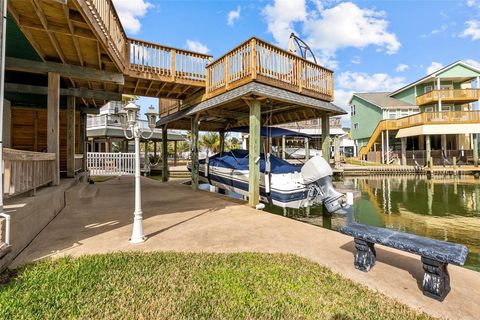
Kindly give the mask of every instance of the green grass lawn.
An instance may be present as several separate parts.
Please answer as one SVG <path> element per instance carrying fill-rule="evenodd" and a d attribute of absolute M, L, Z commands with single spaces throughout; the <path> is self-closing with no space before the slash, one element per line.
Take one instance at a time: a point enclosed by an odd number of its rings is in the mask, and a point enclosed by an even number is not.
<path fill-rule="evenodd" d="M 80 258 L 64 258 L 52 261 L 43 261 L 3 275 L 3 283 L 0 289 L 0 319 L 7 319 L 161 319 L 369 319 L 428 319 L 426 315 L 420 314 L 389 298 L 343 278 L 327 269 L 305 259 L 290 255 L 245 253 L 237 254 L 144 253 L 115 253 L 117 254 L 85 256 Z"/>

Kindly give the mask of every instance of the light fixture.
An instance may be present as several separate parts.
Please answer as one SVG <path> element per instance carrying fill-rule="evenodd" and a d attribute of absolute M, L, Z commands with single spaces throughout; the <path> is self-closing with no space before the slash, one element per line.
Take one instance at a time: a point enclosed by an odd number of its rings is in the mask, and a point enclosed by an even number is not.
<path fill-rule="evenodd" d="M 153 130 L 156 126 L 156 118 L 158 115 L 153 106 L 150 106 L 148 110 L 145 114 L 147 117 L 148 125 L 151 130 Z"/>
<path fill-rule="evenodd" d="M 140 108 L 131 101 L 123 108 L 127 113 L 127 117 L 129 125 L 132 126 L 136 123 L 137 119 L 137 115 Z"/>
<path fill-rule="evenodd" d="M 120 123 L 123 130 L 127 130 L 129 126 L 128 122 L 128 118 L 127 111 L 126 111 L 123 109 L 117 113 L 119 115 L 120 119 Z"/>

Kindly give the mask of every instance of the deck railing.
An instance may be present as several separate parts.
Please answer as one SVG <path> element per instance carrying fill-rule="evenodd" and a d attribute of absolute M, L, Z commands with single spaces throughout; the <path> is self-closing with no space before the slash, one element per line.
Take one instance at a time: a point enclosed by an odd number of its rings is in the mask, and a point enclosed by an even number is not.
<path fill-rule="evenodd" d="M 128 39 L 129 49 L 129 69 L 134 71 L 145 72 L 156 75 L 169 78 L 173 81 L 177 79 L 181 79 L 204 82 L 206 78 L 206 72 L 205 68 L 211 58 L 211 56 L 185 50 L 173 48 L 140 40 L 132 39 Z"/>
<path fill-rule="evenodd" d="M 445 90 L 436 90 L 430 91 L 417 97 L 416 100 L 417 105 L 424 105 L 432 102 L 436 102 L 440 100 L 440 99 L 444 102 L 452 102 L 456 101 L 461 102 L 469 102 L 478 100 L 480 97 L 480 89 L 447 89 Z"/>
<path fill-rule="evenodd" d="M 87 155 L 87 169 L 91 176 L 113 176 L 134 175 L 135 171 L 135 153 L 116 153 L 94 152 L 88 152 Z"/>
<path fill-rule="evenodd" d="M 55 174 L 55 154 L 51 153 L 34 152 L 5 148 L 3 149 L 4 167 L 4 196 L 9 197 L 31 191 L 35 192 L 37 188 L 53 182 Z"/>
<path fill-rule="evenodd" d="M 333 72 L 298 56 L 256 38 L 252 38 L 207 66 L 207 97 L 214 96 L 252 81 L 256 81 L 329 101 L 333 101 L 334 96 L 333 89 Z"/>
<path fill-rule="evenodd" d="M 380 121 L 371 136 L 368 143 L 360 149 L 359 154 L 361 156 L 366 154 L 370 150 L 382 131 L 389 130 L 397 130 L 415 126 L 423 125 L 430 124 L 428 125 L 437 124 L 461 124 L 476 123 L 480 124 L 480 111 L 446 111 L 442 112 L 423 112 L 397 119 L 387 119 Z"/>
<path fill-rule="evenodd" d="M 160 99 L 159 101 L 160 117 L 168 116 L 170 114 L 177 112 L 181 109 L 181 105 L 180 100 L 172 99 Z"/>
<path fill-rule="evenodd" d="M 121 68 L 125 67 L 125 49 L 127 45 L 127 38 L 120 21 L 119 17 L 111 0 L 78 0 L 79 5 L 84 8 L 87 14 L 91 17 L 91 21 L 94 25 L 94 27 L 103 39 L 107 47 L 114 55 L 117 61 L 121 63 Z"/>

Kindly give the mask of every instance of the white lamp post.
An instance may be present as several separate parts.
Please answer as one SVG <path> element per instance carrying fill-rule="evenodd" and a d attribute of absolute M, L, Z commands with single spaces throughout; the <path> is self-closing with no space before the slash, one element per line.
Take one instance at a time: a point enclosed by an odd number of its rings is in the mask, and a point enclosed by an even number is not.
<path fill-rule="evenodd" d="M 148 140 L 153 135 L 153 131 L 156 125 L 156 118 L 158 114 L 155 112 L 152 105 L 145 114 L 147 116 L 148 124 L 150 131 L 147 136 L 143 136 L 137 117 L 140 108 L 132 102 L 131 102 L 119 112 L 121 125 L 124 131 L 124 135 L 129 140 L 133 138 L 135 142 L 135 206 L 133 227 L 132 234 L 130 241 L 132 243 L 140 243 L 146 240 L 143 229 L 141 202 L 140 162 L 140 138 Z M 131 130 L 131 136 L 129 136 L 127 130 Z"/>

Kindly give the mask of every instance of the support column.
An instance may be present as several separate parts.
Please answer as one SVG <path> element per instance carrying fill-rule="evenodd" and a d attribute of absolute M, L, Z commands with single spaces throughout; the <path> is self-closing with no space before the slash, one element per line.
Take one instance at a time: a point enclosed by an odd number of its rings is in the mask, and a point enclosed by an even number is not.
<path fill-rule="evenodd" d="M 68 96 L 67 99 L 67 177 L 74 177 L 75 175 L 75 96 Z"/>
<path fill-rule="evenodd" d="M 178 166 L 177 165 L 178 156 L 177 151 L 178 153 L 177 148 L 178 142 L 176 139 L 174 142 L 174 166 Z"/>
<path fill-rule="evenodd" d="M 305 154 L 305 160 L 309 160 L 310 158 L 310 153 L 309 142 L 309 138 L 304 138 Z"/>
<path fill-rule="evenodd" d="M 335 136 L 334 141 L 334 160 L 336 166 L 339 162 L 340 164 L 340 140 L 338 136 Z"/>
<path fill-rule="evenodd" d="M 47 104 L 47 153 L 55 153 L 55 158 L 53 170 L 53 185 L 59 185 L 60 181 L 60 159 L 59 136 L 59 116 L 60 94 L 60 75 L 57 73 L 48 73 L 48 81 Z"/>
<path fill-rule="evenodd" d="M 282 159 L 285 159 L 286 155 L 285 149 L 286 147 L 286 139 L 284 135 L 282 135 L 281 140 L 282 147 L 281 156 Z"/>
<path fill-rule="evenodd" d="M 82 112 L 80 114 L 80 143 L 79 148 L 80 154 L 84 155 L 83 156 L 82 165 L 82 171 L 85 172 L 87 167 L 87 155 L 88 149 L 87 142 L 88 144 L 86 133 L 86 129 L 87 117 L 86 113 Z"/>
<path fill-rule="evenodd" d="M 447 138 L 445 134 L 441 135 L 441 147 L 442 151 L 444 151 L 446 157 L 447 155 Z"/>
<path fill-rule="evenodd" d="M 192 169 L 191 173 L 192 177 L 192 189 L 194 190 L 198 190 L 199 182 L 199 175 L 198 150 L 199 130 L 199 126 L 198 113 L 196 116 L 192 118 L 192 123 L 191 127 L 192 127 L 191 133 L 192 139 L 191 153 Z"/>
<path fill-rule="evenodd" d="M 384 144 L 384 133 L 382 130 L 381 135 L 381 163 L 383 164 L 385 163 L 385 159 Z"/>
<path fill-rule="evenodd" d="M 157 154 L 157 141 L 153 141 L 154 145 L 154 157 L 156 160 Z"/>
<path fill-rule="evenodd" d="M 438 105 L 438 111 L 441 111 L 442 109 L 442 96 L 440 91 L 441 89 L 441 83 L 440 78 L 437 78 L 437 87 L 439 100 Z"/>
<path fill-rule="evenodd" d="M 260 101 L 256 100 L 252 100 L 250 105 L 249 116 L 249 186 L 249 205 L 252 207 L 256 207 L 260 200 L 259 196 L 260 192 L 260 163 L 259 159 L 260 155 L 260 144 L 261 110 Z"/>
<path fill-rule="evenodd" d="M 321 119 L 322 133 L 322 154 L 323 158 L 328 162 L 326 163 L 330 163 L 330 136 L 329 138 L 330 132 L 330 127 L 329 118 L 328 114 L 324 114 Z"/>
<path fill-rule="evenodd" d="M 222 153 L 224 152 L 225 146 L 225 132 L 223 131 L 222 130 L 219 134 L 219 152 Z"/>
<path fill-rule="evenodd" d="M 430 135 L 426 135 L 425 137 L 425 141 L 426 157 L 426 164 L 427 166 L 430 160 L 431 154 L 431 142 Z"/>
<path fill-rule="evenodd" d="M 169 177 L 168 166 L 168 134 L 167 127 L 163 125 L 162 130 L 162 181 L 164 182 L 168 181 Z M 193 131 L 192 129 L 192 133 L 193 135 Z"/>
<path fill-rule="evenodd" d="M 478 133 L 474 133 L 473 135 L 472 133 L 473 149 L 473 156 L 474 166 L 477 167 L 478 167 L 479 158 L 478 145 Z"/>
<path fill-rule="evenodd" d="M 403 165 L 407 165 L 406 152 L 407 139 L 408 138 L 405 137 L 401 138 L 401 164 Z"/>
<path fill-rule="evenodd" d="M 385 136 L 385 140 L 386 148 L 385 146 L 386 152 L 385 156 L 386 158 L 385 160 L 388 165 L 390 162 L 389 145 L 389 132 L 390 131 L 386 130 Z"/>
<path fill-rule="evenodd" d="M 111 142 L 110 137 L 107 137 L 105 143 L 105 152 L 107 153 L 111 152 Z"/>
<path fill-rule="evenodd" d="M 11 105 L 10 101 L 4 99 L 3 104 L 3 147 L 7 148 L 11 148 Z"/>

